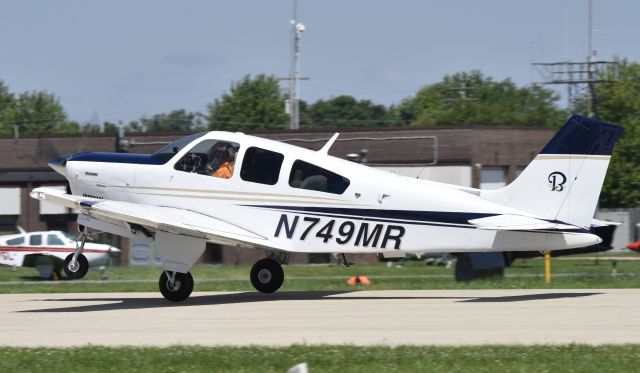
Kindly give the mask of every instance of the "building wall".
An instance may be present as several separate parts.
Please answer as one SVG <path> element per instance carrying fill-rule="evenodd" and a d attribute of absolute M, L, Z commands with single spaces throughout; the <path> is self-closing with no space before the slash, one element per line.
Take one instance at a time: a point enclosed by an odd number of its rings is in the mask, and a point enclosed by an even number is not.
<path fill-rule="evenodd" d="M 596 219 L 621 223 L 616 227 L 612 244 L 613 251 L 627 251 L 626 246 L 630 243 L 638 240 L 636 223 L 638 223 L 638 209 L 599 209 L 596 213 Z"/>
<path fill-rule="evenodd" d="M 404 176 L 437 182 L 446 183 L 467 187 L 471 187 L 472 174 L 471 170 L 471 166 L 396 166 L 392 167 L 386 166 L 380 166 L 375 168 L 377 168 L 391 172 Z"/>

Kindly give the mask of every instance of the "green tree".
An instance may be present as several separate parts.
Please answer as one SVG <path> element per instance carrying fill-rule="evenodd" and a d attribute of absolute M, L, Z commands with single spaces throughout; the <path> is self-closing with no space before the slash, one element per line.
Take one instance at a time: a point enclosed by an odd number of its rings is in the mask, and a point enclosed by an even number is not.
<path fill-rule="evenodd" d="M 375 104 L 368 100 L 362 100 L 358 101 L 351 96 L 343 95 L 326 100 L 319 100 L 311 105 L 305 110 L 301 110 L 301 127 L 371 127 L 388 125 L 390 121 L 387 108 L 383 105 Z"/>
<path fill-rule="evenodd" d="M 415 96 L 405 99 L 395 110 L 395 115 L 399 121 L 419 126 L 441 124 L 495 124 L 556 126 L 562 123 L 566 116 L 566 112 L 558 108 L 555 104 L 560 97 L 552 91 L 537 85 L 519 88 L 509 79 L 497 82 L 490 77 L 486 77 L 479 71 L 475 70 L 468 72 L 462 72 L 445 76 L 441 82 L 426 86 L 419 90 Z"/>
<path fill-rule="evenodd" d="M 8 127 L 9 126 L 4 124 L 5 120 L 5 112 L 13 106 L 15 102 L 15 98 L 13 94 L 9 92 L 9 89 L 1 79 L 0 81 L 0 128 Z"/>
<path fill-rule="evenodd" d="M 142 118 L 140 121 L 147 132 L 189 132 L 206 129 L 206 125 L 203 118 L 195 113 L 189 112 L 183 109 L 178 109 L 166 114 L 167 113 L 157 114 L 150 118 Z"/>
<path fill-rule="evenodd" d="M 4 125 L 1 132 L 8 133 L 12 132 L 14 126 L 18 126 L 20 133 L 25 134 L 52 133 L 78 133 L 78 125 L 68 121 L 66 112 L 55 95 L 45 91 L 33 91 L 29 92 L 21 93 L 15 101 L 4 113 Z"/>
<path fill-rule="evenodd" d="M 280 89 L 277 78 L 261 74 L 252 78 L 249 74 L 238 82 L 232 83 L 230 92 L 208 105 L 209 113 L 209 128 L 215 130 L 233 130 L 283 129 L 287 127 L 288 118 L 284 110 L 284 104 L 285 98 Z"/>
<path fill-rule="evenodd" d="M 618 78 L 616 82 L 598 85 L 596 89 L 597 105 L 596 111 L 598 119 L 623 125 L 625 132 L 623 138 L 619 140 L 615 147 L 600 198 L 600 207 L 640 207 L 640 64 L 623 60 L 619 61 L 614 73 Z"/>

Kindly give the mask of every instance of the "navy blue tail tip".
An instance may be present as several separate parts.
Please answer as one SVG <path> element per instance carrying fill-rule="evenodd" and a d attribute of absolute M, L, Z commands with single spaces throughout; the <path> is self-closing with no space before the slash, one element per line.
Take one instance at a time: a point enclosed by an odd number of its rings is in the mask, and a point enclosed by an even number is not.
<path fill-rule="evenodd" d="M 611 155 L 616 140 L 621 137 L 624 131 L 622 127 L 595 119 L 574 115 L 565 124 L 559 131 L 542 150 L 539 154 L 564 154 L 587 155 Z"/>

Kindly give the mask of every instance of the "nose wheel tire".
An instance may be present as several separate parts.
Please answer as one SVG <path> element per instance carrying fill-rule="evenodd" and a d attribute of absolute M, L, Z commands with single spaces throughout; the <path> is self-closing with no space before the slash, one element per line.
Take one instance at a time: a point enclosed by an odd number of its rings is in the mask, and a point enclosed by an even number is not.
<path fill-rule="evenodd" d="M 251 270 L 250 276 L 251 282 L 255 289 L 263 293 L 272 293 L 278 290 L 284 282 L 284 272 L 280 264 L 273 260 L 268 258 L 264 258 L 255 263 Z"/>
<path fill-rule="evenodd" d="M 161 293 L 164 297 L 166 299 L 173 302 L 181 302 L 187 299 L 193 291 L 194 283 L 192 275 L 189 272 L 185 273 L 175 273 L 174 281 L 171 283 L 170 279 L 165 270 L 160 277 L 159 282 L 159 288 Z"/>
<path fill-rule="evenodd" d="M 80 279 L 84 277 L 88 271 L 89 265 L 87 258 L 83 254 L 79 254 L 76 261 L 75 265 L 72 265 L 73 254 L 69 254 L 65 259 L 63 269 L 67 277 L 72 280 Z"/>

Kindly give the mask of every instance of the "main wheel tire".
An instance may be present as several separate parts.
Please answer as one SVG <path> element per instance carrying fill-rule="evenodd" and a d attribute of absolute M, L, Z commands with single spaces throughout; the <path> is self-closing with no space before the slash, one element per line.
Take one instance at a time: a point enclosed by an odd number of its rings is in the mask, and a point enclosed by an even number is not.
<path fill-rule="evenodd" d="M 255 289 L 263 293 L 272 293 L 278 290 L 284 282 L 284 272 L 281 265 L 272 259 L 264 258 L 255 263 L 251 270 L 250 276 L 251 282 Z"/>
<path fill-rule="evenodd" d="M 87 273 L 89 268 L 89 264 L 87 258 L 83 254 L 79 254 L 77 258 L 76 268 L 71 268 L 71 262 L 74 254 L 69 254 L 65 259 L 63 269 L 67 277 L 72 280 L 80 279 L 84 277 Z"/>
<path fill-rule="evenodd" d="M 176 273 L 173 286 L 172 287 L 165 270 L 160 277 L 159 282 L 159 288 L 161 293 L 164 297 L 166 299 L 173 302 L 181 302 L 187 299 L 193 291 L 194 283 L 192 275 L 188 272 L 186 273 Z"/>

